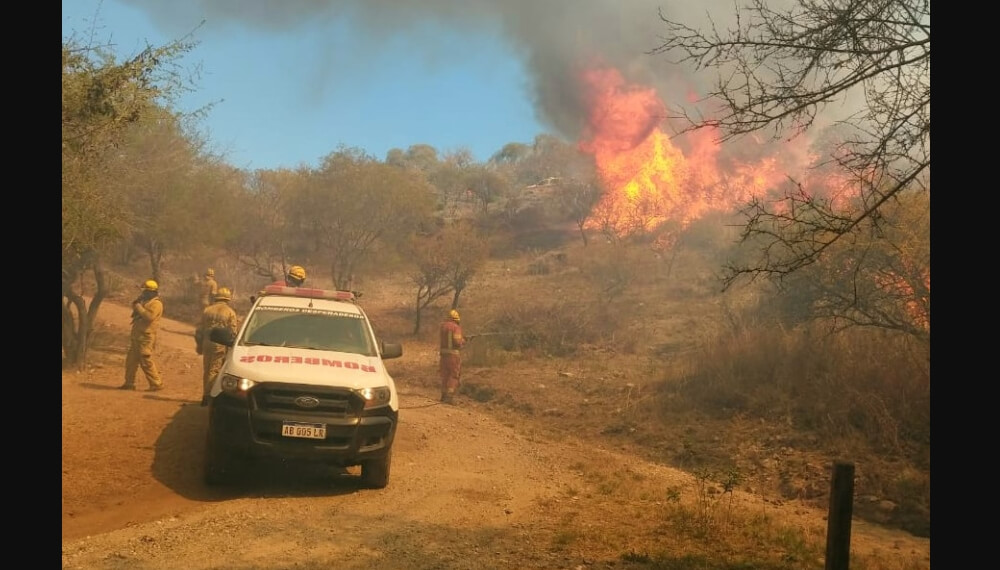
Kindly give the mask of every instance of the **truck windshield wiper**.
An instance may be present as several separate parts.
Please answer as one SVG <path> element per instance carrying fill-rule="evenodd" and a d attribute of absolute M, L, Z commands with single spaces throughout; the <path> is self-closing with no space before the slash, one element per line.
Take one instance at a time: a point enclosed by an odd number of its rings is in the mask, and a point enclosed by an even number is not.
<path fill-rule="evenodd" d="M 243 343 L 244 346 L 257 346 L 278 347 L 302 349 L 306 349 L 317 350 L 317 347 L 308 345 L 287 343 L 287 342 L 276 343 L 258 342 L 248 341 Z"/>
<path fill-rule="evenodd" d="M 276 344 L 263 342 L 244 341 L 243 344 L 245 346 L 280 346 L 285 346 L 282 344 Z"/>

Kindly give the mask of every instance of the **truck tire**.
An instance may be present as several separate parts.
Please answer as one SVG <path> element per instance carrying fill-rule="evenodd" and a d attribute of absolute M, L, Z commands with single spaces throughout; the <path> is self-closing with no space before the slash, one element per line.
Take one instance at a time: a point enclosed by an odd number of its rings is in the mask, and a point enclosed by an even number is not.
<path fill-rule="evenodd" d="M 237 471 L 234 460 L 231 454 L 212 442 L 211 436 L 206 443 L 203 468 L 204 470 L 203 475 L 205 483 L 210 486 L 219 486 L 228 484 L 232 482 Z"/>
<path fill-rule="evenodd" d="M 387 487 L 390 472 L 391 460 L 391 450 L 381 458 L 366 461 L 361 464 L 361 482 L 366 488 L 378 489 Z"/>

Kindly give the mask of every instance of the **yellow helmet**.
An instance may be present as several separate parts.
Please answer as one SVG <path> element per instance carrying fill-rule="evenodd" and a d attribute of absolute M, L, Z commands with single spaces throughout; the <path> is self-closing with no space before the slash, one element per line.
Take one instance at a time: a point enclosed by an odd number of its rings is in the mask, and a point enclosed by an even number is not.
<path fill-rule="evenodd" d="M 289 276 L 299 280 L 306 280 L 306 273 L 304 268 L 296 265 L 291 267 L 288 271 Z"/>
<path fill-rule="evenodd" d="M 210 277 L 214 277 L 215 275 L 214 269 L 210 268 L 209 267 L 206 271 L 205 276 Z"/>
<path fill-rule="evenodd" d="M 141 288 L 148 291 L 158 291 L 158 284 L 155 280 L 146 280 L 143 284 Z"/>
<path fill-rule="evenodd" d="M 230 289 L 226 287 L 220 287 L 217 291 L 214 297 L 215 300 L 221 300 L 230 301 L 232 298 L 232 293 Z"/>
<path fill-rule="evenodd" d="M 449 318 L 455 321 L 456 322 L 460 322 L 460 315 L 458 311 L 453 309 L 449 311 Z"/>

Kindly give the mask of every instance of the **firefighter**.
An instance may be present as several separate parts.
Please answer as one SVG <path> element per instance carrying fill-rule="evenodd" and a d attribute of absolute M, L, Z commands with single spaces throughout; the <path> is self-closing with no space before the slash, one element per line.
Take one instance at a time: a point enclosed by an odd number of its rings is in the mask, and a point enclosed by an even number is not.
<path fill-rule="evenodd" d="M 299 287 L 303 286 L 306 276 L 305 268 L 295 265 L 290 267 L 284 279 L 276 281 L 270 284 L 270 286 L 278 286 Z"/>
<path fill-rule="evenodd" d="M 208 267 L 202 281 L 201 298 L 201 303 L 204 309 L 205 308 L 212 304 L 217 293 L 218 287 L 215 277 L 214 269 Z"/>
<path fill-rule="evenodd" d="M 207 406 L 212 384 L 222 365 L 226 354 L 227 347 L 211 341 L 210 334 L 213 328 L 226 328 L 234 335 L 237 333 L 238 323 L 237 315 L 230 305 L 232 294 L 230 288 L 220 287 L 215 295 L 215 302 L 203 310 L 201 321 L 195 331 L 196 347 L 197 352 L 203 356 L 203 395 L 200 406 Z"/>
<path fill-rule="evenodd" d="M 306 276 L 305 268 L 296 265 L 290 267 L 284 279 L 276 281 L 267 286 L 276 286 L 299 287 L 303 286 Z M 266 290 L 262 290 L 257 294 L 261 296 L 265 295 Z M 255 302 L 256 296 L 251 296 L 251 302 Z"/>
<path fill-rule="evenodd" d="M 163 314 L 164 307 L 158 293 L 158 283 L 153 280 L 148 280 L 143 283 L 139 297 L 133 301 L 132 323 L 130 337 L 130 342 L 125 365 L 125 383 L 118 388 L 125 390 L 134 390 L 137 370 L 141 367 L 149 386 L 149 391 L 158 391 L 163 389 L 163 383 L 157 366 L 153 359 L 153 354 L 159 322 Z"/>
<path fill-rule="evenodd" d="M 285 285 L 292 287 L 302 287 L 306 278 L 306 273 L 303 267 L 296 265 L 289 268 L 285 280 Z"/>
<path fill-rule="evenodd" d="M 449 313 L 447 319 L 440 325 L 440 365 L 441 387 L 441 402 L 450 404 L 454 403 L 454 395 L 460 386 L 461 360 L 460 350 L 466 342 L 462 332 L 459 311 L 452 309 Z"/>

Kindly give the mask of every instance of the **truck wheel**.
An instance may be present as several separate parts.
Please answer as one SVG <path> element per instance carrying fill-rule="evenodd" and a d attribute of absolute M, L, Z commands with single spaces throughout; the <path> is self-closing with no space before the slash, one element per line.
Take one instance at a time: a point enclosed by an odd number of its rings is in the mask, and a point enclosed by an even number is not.
<path fill-rule="evenodd" d="M 212 442 L 210 437 L 205 447 L 204 466 L 204 482 L 210 486 L 215 486 L 224 485 L 232 482 L 236 470 L 234 465 L 234 461 L 230 454 Z"/>
<path fill-rule="evenodd" d="M 387 486 L 390 472 L 391 458 L 391 449 L 383 458 L 366 461 L 361 464 L 361 480 L 363 485 L 369 488 L 380 489 Z"/>

